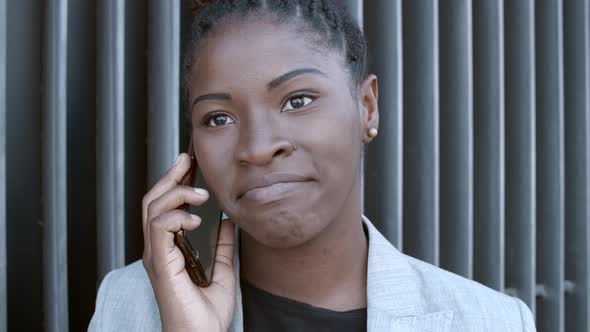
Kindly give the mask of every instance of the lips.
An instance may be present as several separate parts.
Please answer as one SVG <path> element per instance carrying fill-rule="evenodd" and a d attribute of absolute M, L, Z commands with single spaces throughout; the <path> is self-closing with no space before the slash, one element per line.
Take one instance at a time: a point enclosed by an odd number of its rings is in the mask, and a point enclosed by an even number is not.
<path fill-rule="evenodd" d="M 239 189 L 237 199 L 245 198 L 246 199 L 258 201 L 268 201 L 279 198 L 293 190 L 296 190 L 307 182 L 312 180 L 311 178 L 295 173 L 271 173 L 265 175 L 247 180 Z"/>

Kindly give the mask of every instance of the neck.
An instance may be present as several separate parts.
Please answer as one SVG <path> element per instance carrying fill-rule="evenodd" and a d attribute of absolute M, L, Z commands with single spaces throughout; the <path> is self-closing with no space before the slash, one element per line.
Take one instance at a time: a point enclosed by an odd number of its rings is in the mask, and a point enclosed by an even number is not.
<path fill-rule="evenodd" d="M 259 243 L 246 233 L 241 231 L 240 252 L 240 276 L 251 284 L 273 294 L 309 304 L 318 307 L 338 311 L 345 311 L 366 307 L 366 280 L 368 245 L 361 220 L 360 205 L 360 187 L 356 184 L 341 212 L 318 236 L 304 244 L 295 248 L 281 249 L 267 247 Z"/>

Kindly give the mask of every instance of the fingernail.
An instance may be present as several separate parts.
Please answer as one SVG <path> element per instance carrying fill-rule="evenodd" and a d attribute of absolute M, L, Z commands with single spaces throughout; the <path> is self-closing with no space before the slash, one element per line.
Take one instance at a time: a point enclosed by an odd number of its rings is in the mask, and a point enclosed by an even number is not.
<path fill-rule="evenodd" d="M 198 224 L 200 224 L 201 220 L 200 217 L 199 217 L 196 215 L 190 214 L 190 216 L 193 221 L 194 222 Z"/>
<path fill-rule="evenodd" d="M 181 158 L 181 155 L 179 155 L 176 160 L 173 166 L 176 166 L 179 162 Z"/>
<path fill-rule="evenodd" d="M 205 196 L 206 195 L 208 195 L 208 193 L 205 189 L 199 188 L 194 188 L 194 190 L 197 194 Z"/>

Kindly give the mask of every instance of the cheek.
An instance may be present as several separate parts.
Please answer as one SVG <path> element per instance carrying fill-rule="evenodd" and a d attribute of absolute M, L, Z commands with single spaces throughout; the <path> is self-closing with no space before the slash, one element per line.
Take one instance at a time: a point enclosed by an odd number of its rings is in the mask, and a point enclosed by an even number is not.
<path fill-rule="evenodd" d="M 231 192 L 230 188 L 233 182 L 232 161 L 232 149 L 231 138 L 223 135 L 195 135 L 195 151 L 199 165 L 199 172 L 206 182 L 209 190 L 217 199 L 223 207 L 228 200 L 226 193 Z"/>
<path fill-rule="evenodd" d="M 343 172 L 352 172 L 351 168 L 345 165 L 350 165 L 356 168 L 360 154 L 360 150 L 361 142 L 358 134 L 359 128 L 359 123 L 358 116 L 353 108 L 336 108 L 326 111 L 305 125 L 306 134 L 302 136 L 301 145 L 308 148 L 311 153 L 314 162 L 324 177 L 338 174 L 341 176 Z"/>

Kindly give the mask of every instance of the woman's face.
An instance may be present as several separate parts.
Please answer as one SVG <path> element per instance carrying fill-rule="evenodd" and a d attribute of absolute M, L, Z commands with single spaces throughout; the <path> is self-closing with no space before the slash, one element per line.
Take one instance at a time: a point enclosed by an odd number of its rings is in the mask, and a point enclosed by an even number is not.
<path fill-rule="evenodd" d="M 296 30 L 274 24 L 269 20 L 250 20 L 243 22 L 223 24 L 201 43 L 191 72 L 190 93 L 193 141 L 199 167 L 211 190 L 232 220 L 260 243 L 274 248 L 285 248 L 297 246 L 313 238 L 332 222 L 336 222 L 345 204 L 358 196 L 359 161 L 365 128 L 363 117 L 356 100 L 351 95 L 349 75 L 342 64 L 342 57 L 333 51 L 327 51 L 307 42 Z"/>

